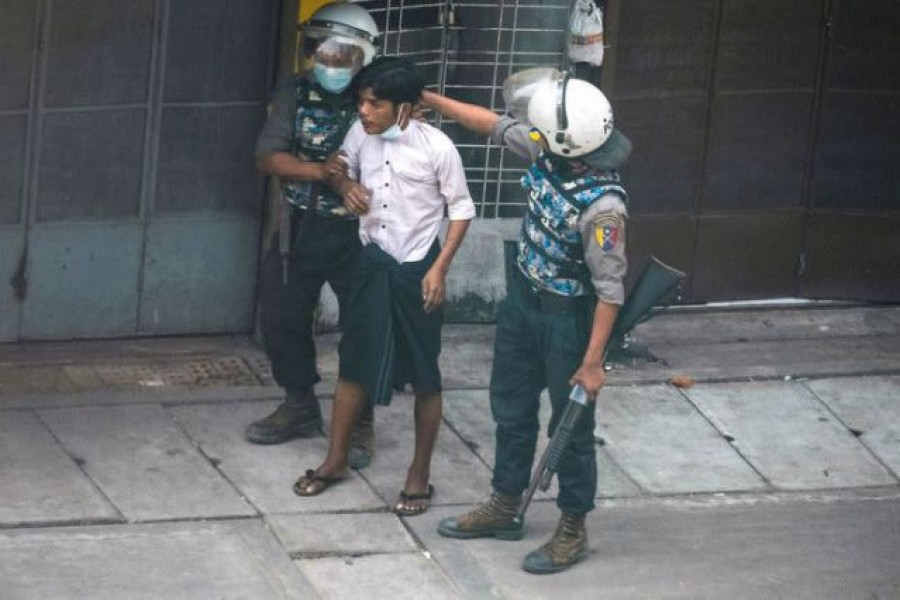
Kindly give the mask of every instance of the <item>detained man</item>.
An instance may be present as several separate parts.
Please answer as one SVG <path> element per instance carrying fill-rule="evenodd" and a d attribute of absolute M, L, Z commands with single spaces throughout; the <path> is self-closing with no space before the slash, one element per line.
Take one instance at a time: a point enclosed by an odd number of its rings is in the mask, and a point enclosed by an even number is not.
<path fill-rule="evenodd" d="M 294 484 L 294 491 L 301 496 L 317 495 L 347 475 L 350 429 L 368 394 L 375 404 L 388 405 L 393 391 L 411 383 L 415 398 L 415 450 L 395 512 L 409 517 L 427 510 L 434 489 L 430 482 L 431 458 L 442 416 L 441 376 L 438 364 L 446 274 L 476 211 L 466 184 L 462 161 L 452 141 L 438 129 L 409 117 L 424 88 L 424 81 L 411 62 L 385 56 L 362 70 L 354 81 L 360 120 L 349 131 L 342 147 L 349 178 L 340 185 L 346 208 L 360 217 L 360 237 L 363 247 L 354 266 L 354 277 L 340 350 L 339 378 L 334 401 L 328 454 L 318 469 L 310 469 Z M 450 221 L 443 245 L 437 239 L 446 209 Z"/>

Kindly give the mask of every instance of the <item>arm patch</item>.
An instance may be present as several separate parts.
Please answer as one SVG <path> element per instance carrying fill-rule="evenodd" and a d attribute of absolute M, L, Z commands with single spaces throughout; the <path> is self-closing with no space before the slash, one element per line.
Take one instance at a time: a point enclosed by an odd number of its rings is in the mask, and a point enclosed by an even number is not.
<path fill-rule="evenodd" d="M 611 251 L 616 247 L 624 233 L 622 220 L 620 216 L 614 213 L 604 213 L 594 218 L 592 222 L 594 233 L 594 241 L 602 251 Z"/>

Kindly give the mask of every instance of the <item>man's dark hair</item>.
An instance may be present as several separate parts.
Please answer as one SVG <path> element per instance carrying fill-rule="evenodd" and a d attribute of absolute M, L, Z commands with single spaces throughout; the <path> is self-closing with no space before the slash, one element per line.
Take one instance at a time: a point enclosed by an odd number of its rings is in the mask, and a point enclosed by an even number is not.
<path fill-rule="evenodd" d="M 358 97 L 361 91 L 371 87 L 373 95 L 378 99 L 391 101 L 395 104 L 408 103 L 414 103 L 418 101 L 425 86 L 425 80 L 414 63 L 406 59 L 395 57 L 378 57 L 356 75 L 352 83 L 354 95 Z"/>

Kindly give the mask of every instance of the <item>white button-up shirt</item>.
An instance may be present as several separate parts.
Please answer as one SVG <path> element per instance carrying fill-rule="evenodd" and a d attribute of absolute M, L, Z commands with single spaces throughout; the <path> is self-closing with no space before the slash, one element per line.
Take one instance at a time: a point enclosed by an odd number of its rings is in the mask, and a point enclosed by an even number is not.
<path fill-rule="evenodd" d="M 370 190 L 369 211 L 360 217 L 360 239 L 364 245 L 374 243 L 400 263 L 422 260 L 438 235 L 446 206 L 449 220 L 469 220 L 475 217 L 475 207 L 468 190 L 461 158 L 452 141 L 440 130 L 430 125 L 413 120 L 397 139 L 387 140 L 378 135 L 367 135 L 360 122 L 356 122 L 349 131 L 342 146 L 347 158 L 349 176 Z"/>

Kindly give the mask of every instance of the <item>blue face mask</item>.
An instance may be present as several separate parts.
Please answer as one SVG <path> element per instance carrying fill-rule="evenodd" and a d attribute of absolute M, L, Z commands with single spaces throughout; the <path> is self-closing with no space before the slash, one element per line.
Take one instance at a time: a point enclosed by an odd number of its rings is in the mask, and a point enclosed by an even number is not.
<path fill-rule="evenodd" d="M 402 114 L 403 104 L 401 104 L 399 109 L 397 121 L 383 132 L 379 134 L 383 139 L 388 141 L 397 139 L 403 132 L 399 124 L 402 119 Z"/>
<path fill-rule="evenodd" d="M 398 138 L 402 133 L 402 131 L 398 124 L 395 123 L 386 130 L 379 135 L 386 140 L 394 140 Z"/>
<path fill-rule="evenodd" d="M 316 62 L 313 68 L 314 75 L 318 83 L 327 91 L 333 93 L 339 93 L 344 91 L 350 84 L 353 77 L 352 68 L 327 67 Z"/>

